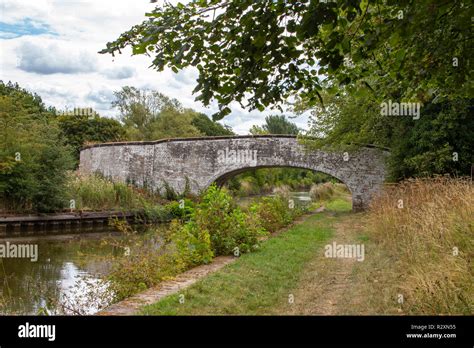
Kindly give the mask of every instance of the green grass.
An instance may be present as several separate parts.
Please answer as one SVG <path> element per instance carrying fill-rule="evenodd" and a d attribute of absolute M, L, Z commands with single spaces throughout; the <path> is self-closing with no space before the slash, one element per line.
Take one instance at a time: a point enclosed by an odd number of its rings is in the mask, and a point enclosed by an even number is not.
<path fill-rule="evenodd" d="M 180 293 L 168 296 L 154 304 L 142 308 L 140 314 L 153 315 L 213 315 L 242 314 L 253 315 L 272 314 L 272 310 L 284 301 L 288 301 L 289 293 L 297 284 L 305 264 L 309 262 L 331 236 L 333 232 L 332 225 L 340 214 L 347 214 L 351 207 L 349 202 L 339 199 L 330 204 L 330 209 L 326 212 L 309 217 L 303 222 L 292 227 L 283 233 L 270 239 L 263 243 L 259 251 L 241 256 L 239 260 L 225 267 L 221 270 L 203 279 Z M 184 303 L 180 304 L 180 294 L 184 295 Z"/>
<path fill-rule="evenodd" d="M 351 209 L 351 205 L 347 200 L 340 197 L 336 198 L 335 198 L 328 202 L 324 203 L 324 206 L 330 211 L 334 211 L 338 212 L 350 210 Z"/>

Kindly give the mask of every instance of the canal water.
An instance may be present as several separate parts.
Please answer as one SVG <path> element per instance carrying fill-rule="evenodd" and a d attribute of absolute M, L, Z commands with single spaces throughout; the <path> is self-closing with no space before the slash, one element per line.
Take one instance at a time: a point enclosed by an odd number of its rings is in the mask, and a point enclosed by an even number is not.
<path fill-rule="evenodd" d="M 62 235 L 32 238 L 13 238 L 0 240 L 0 244 L 8 243 L 18 245 L 37 245 L 38 255 L 37 259 L 34 263 L 30 258 L 0 258 L 0 315 L 11 314 L 59 314 L 78 315 L 93 314 L 111 302 L 113 297 L 104 278 L 110 268 L 110 258 L 124 252 L 122 244 L 113 242 L 125 237 L 120 233 L 111 229 L 106 232 Z M 304 205 L 310 203 L 309 193 L 305 192 L 292 192 L 290 198 L 294 200 L 296 205 Z M 238 198 L 238 205 L 244 205 L 249 204 L 258 197 Z M 144 230 L 133 238 L 149 238 L 149 231 Z M 167 229 L 167 224 L 163 224 L 158 227 L 158 234 Z M 133 252 L 133 247 L 136 243 L 127 239 Z M 156 239 L 151 241 L 156 244 Z"/>
<path fill-rule="evenodd" d="M 158 249 L 157 237 L 168 228 L 168 224 L 161 224 L 149 230 L 144 230 L 143 226 L 135 226 L 139 233 L 127 236 L 111 228 L 105 233 L 102 228 L 99 233 L 89 233 L 48 236 L 32 238 L 23 237 L 0 240 L 0 244 L 7 246 L 37 247 L 37 260 L 30 257 L 22 258 L 0 258 L 0 315 L 9 314 L 25 314 L 29 315 L 44 314 L 54 314 L 81 315 L 94 314 L 113 300 L 113 295 L 110 291 L 107 283 L 103 279 L 110 269 L 112 257 L 122 255 L 126 252 L 133 253 L 134 246 L 140 246 L 142 241 L 148 245 L 153 244 Z M 130 246 L 128 251 L 123 246 Z"/>
<path fill-rule="evenodd" d="M 289 197 L 289 199 L 293 200 L 296 207 L 297 206 L 307 206 L 311 203 L 311 199 L 309 193 L 310 192 L 290 192 Z M 260 195 L 256 195 L 254 196 L 250 196 L 240 197 L 236 198 L 237 204 L 241 206 L 247 206 L 251 204 L 253 202 L 260 197 L 263 197 Z M 272 194 L 264 195 L 266 196 L 271 196 L 269 197 L 275 196 Z"/>

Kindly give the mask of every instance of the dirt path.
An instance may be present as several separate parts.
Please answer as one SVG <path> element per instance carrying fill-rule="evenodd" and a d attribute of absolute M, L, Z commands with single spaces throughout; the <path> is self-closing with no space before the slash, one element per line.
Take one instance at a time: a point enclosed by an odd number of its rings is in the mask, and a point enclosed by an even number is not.
<path fill-rule="evenodd" d="M 358 300 L 352 297 L 355 284 L 353 277 L 353 269 L 358 261 L 354 258 L 327 258 L 324 254 L 324 248 L 321 248 L 320 253 L 313 258 L 306 266 L 302 276 L 292 293 L 294 299 L 294 303 L 286 303 L 276 311 L 280 314 L 297 315 L 341 315 L 346 314 L 348 310 L 347 305 L 349 296 L 351 302 Z M 338 244 L 361 244 L 361 241 L 357 239 L 358 233 L 362 227 L 360 223 L 361 214 L 351 214 L 341 218 L 335 225 L 335 231 L 333 237 L 328 240 L 328 244 L 335 242 Z"/>

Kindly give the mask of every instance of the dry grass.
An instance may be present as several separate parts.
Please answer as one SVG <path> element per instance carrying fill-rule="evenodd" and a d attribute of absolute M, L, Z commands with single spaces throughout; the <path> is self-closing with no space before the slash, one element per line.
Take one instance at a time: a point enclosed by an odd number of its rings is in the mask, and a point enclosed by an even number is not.
<path fill-rule="evenodd" d="M 121 210 L 138 209 L 143 208 L 145 202 L 151 205 L 164 201 L 158 195 L 122 182 L 114 182 L 97 175 L 79 175 L 75 173 L 70 174 L 67 187 L 67 193 L 68 199 L 75 199 L 76 209 L 85 210 Z"/>
<path fill-rule="evenodd" d="M 474 314 L 474 270 L 473 266 L 474 246 L 473 222 L 474 212 L 474 189 L 472 183 L 467 180 L 440 177 L 434 179 L 410 180 L 386 189 L 384 193 L 374 201 L 368 216 L 368 238 L 371 242 L 372 255 L 370 264 L 377 268 L 363 266 L 366 271 L 367 285 L 376 278 L 381 290 L 372 300 L 372 313 L 386 313 L 401 312 L 409 314 Z M 398 303 L 398 294 L 403 295 L 403 303 Z"/>
<path fill-rule="evenodd" d="M 292 290 L 296 300 L 293 307 L 286 305 L 279 309 L 286 314 L 333 314 L 370 315 L 393 314 L 428 315 L 469 315 L 474 313 L 474 270 L 473 266 L 474 246 L 473 224 L 474 190 L 471 182 L 437 177 L 436 179 L 412 180 L 388 187 L 382 195 L 374 201 L 370 210 L 366 213 L 346 215 L 339 219 L 333 239 L 339 243 L 365 244 L 365 260 L 361 262 L 349 262 L 352 260 L 327 259 L 318 254 L 307 266 L 297 286 Z M 400 199 L 404 206 L 399 208 Z"/>
<path fill-rule="evenodd" d="M 339 192 L 344 194 L 348 194 L 350 195 L 351 193 L 345 184 L 341 183 L 334 183 L 333 185 L 336 192 Z"/>
<path fill-rule="evenodd" d="M 334 194 L 334 186 L 331 182 L 327 182 L 323 184 L 315 184 L 311 186 L 310 192 L 310 196 L 313 202 L 316 202 L 331 199 Z"/>
<path fill-rule="evenodd" d="M 273 194 L 288 198 L 289 197 L 291 192 L 291 188 L 287 185 L 279 185 L 281 186 L 274 187 L 272 191 Z"/>

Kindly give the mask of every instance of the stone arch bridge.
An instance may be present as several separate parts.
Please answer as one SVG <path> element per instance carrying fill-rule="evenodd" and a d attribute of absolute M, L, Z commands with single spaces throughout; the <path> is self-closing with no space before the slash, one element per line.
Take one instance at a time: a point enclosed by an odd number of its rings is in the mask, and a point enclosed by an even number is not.
<path fill-rule="evenodd" d="M 162 191 L 166 184 L 180 194 L 187 186 L 191 192 L 197 194 L 213 183 L 222 184 L 229 178 L 239 173 L 252 168 L 277 167 L 292 167 L 313 170 L 331 175 L 346 184 L 352 194 L 353 211 L 360 211 L 367 207 L 371 198 L 381 187 L 386 176 L 385 161 L 388 152 L 374 147 L 364 147 L 355 152 L 348 153 L 307 150 L 303 145 L 299 144 L 295 136 L 277 135 L 263 135 L 259 136 L 234 136 L 169 139 L 155 141 L 106 143 L 89 146 L 81 149 L 79 170 L 81 174 L 98 173 L 117 181 L 131 182 L 139 186 L 145 186 Z"/>

